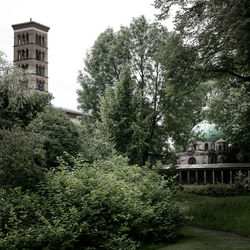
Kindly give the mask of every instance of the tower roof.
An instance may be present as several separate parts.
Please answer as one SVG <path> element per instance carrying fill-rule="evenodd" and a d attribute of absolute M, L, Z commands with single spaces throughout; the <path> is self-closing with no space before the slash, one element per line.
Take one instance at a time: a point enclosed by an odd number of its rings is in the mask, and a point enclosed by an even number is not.
<path fill-rule="evenodd" d="M 32 21 L 32 19 L 29 20 L 31 21 L 23 23 L 15 24 L 12 25 L 13 29 L 16 30 L 28 28 L 36 28 L 42 30 L 46 32 L 48 32 L 50 28 L 49 27 L 39 23 Z"/>
<path fill-rule="evenodd" d="M 192 130 L 196 135 L 200 135 L 206 140 L 218 140 L 222 138 L 223 138 L 223 134 L 221 130 L 217 128 L 216 128 L 215 124 L 213 124 L 205 120 L 197 124 Z"/>

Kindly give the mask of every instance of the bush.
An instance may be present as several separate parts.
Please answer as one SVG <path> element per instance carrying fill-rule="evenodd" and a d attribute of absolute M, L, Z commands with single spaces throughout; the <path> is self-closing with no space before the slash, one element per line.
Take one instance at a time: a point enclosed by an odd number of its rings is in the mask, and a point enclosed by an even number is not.
<path fill-rule="evenodd" d="M 0 130 L 0 186 L 9 187 L 21 187 L 25 189 L 30 188 L 34 188 L 37 183 L 44 177 L 44 173 L 46 166 L 45 152 L 43 149 L 43 138 L 33 133 L 29 133 L 18 129 L 14 130 Z"/>
<path fill-rule="evenodd" d="M 17 249 L 25 248 L 68 249 L 135 249 L 143 242 L 155 242 L 171 240 L 176 236 L 185 219 L 179 204 L 175 200 L 171 191 L 168 187 L 168 181 L 162 180 L 161 176 L 145 167 L 129 166 L 126 159 L 119 156 L 109 161 L 90 164 L 85 163 L 80 157 L 75 160 L 73 168 L 65 163 L 61 163 L 60 171 L 50 172 L 47 182 L 41 189 L 39 195 L 33 195 L 34 206 L 31 210 L 28 201 L 27 206 L 21 201 L 24 217 L 18 216 L 16 210 L 1 210 L 0 216 L 1 228 L 8 229 L 1 232 L 0 249 L 10 245 Z M 20 194 L 20 191 L 16 190 L 18 197 L 10 198 L 6 195 L 1 199 L 2 207 L 14 207 L 13 202 L 21 197 L 31 196 L 31 194 Z M 29 217 L 33 218 L 27 225 Z"/>
<path fill-rule="evenodd" d="M 80 147 L 79 142 L 79 133 L 77 128 L 75 124 L 62 112 L 51 107 L 49 107 L 43 112 L 39 113 L 36 119 L 32 121 L 28 127 L 28 130 L 45 136 L 45 140 L 44 145 L 45 145 L 46 153 L 47 165 L 50 167 L 58 166 L 57 157 L 63 155 L 64 151 L 72 155 L 76 155 Z"/>

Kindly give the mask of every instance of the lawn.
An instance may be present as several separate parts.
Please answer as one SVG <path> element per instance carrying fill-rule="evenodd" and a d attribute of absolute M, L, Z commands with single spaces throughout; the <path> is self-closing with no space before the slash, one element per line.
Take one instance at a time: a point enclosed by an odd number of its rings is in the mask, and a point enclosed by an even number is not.
<path fill-rule="evenodd" d="M 141 249 L 146 250 L 202 250 L 211 249 L 215 250 L 220 249 L 242 249 L 240 250 L 248 249 L 250 250 L 250 239 L 229 233 L 225 233 L 215 230 L 219 230 L 227 232 L 231 232 L 250 237 L 250 196 L 213 197 L 209 196 L 204 196 L 182 192 L 179 198 L 183 208 L 188 216 L 192 219 L 189 225 L 197 225 L 193 226 L 188 226 L 182 229 L 180 237 L 173 244 L 162 244 L 151 246 L 147 246 Z M 196 226 L 205 227 L 203 228 L 196 227 Z M 204 229 L 204 228 L 209 228 L 212 230 Z"/>
<path fill-rule="evenodd" d="M 250 237 L 250 196 L 243 196 L 221 197 L 217 197 L 201 196 L 190 194 L 184 194 L 180 197 L 187 214 L 192 217 L 192 223 L 198 225 L 213 229 L 236 233 L 241 235 Z"/>
<path fill-rule="evenodd" d="M 211 250 L 209 249 L 215 250 L 219 249 L 228 250 L 235 249 L 246 250 L 250 249 L 250 239 L 248 239 L 234 235 L 229 235 L 222 232 L 215 231 L 211 230 L 198 228 L 189 226 L 184 228 L 181 232 L 181 236 L 175 243 L 169 244 L 161 244 L 152 246 L 148 246 L 141 249 L 142 250 Z"/>

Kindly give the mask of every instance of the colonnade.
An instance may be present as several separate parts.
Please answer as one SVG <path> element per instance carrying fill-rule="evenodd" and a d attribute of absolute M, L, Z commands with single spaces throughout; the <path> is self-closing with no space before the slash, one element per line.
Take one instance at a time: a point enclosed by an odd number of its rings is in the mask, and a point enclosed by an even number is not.
<path fill-rule="evenodd" d="M 179 173 L 179 179 L 180 183 L 185 184 L 214 184 L 218 183 L 233 184 L 234 180 L 234 177 L 239 170 L 240 170 L 246 175 L 250 178 L 250 170 L 246 169 L 202 169 L 196 170 L 184 170 L 178 171 Z"/>

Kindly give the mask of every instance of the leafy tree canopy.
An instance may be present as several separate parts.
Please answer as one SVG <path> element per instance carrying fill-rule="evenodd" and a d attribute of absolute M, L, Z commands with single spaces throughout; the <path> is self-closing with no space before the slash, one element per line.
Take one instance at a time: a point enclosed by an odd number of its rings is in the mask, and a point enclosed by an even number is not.
<path fill-rule="evenodd" d="M 150 152 L 160 154 L 168 152 L 170 136 L 175 142 L 182 143 L 187 139 L 188 132 L 198 118 L 203 101 L 197 90 L 202 77 L 194 70 L 197 56 L 195 51 L 189 46 L 184 46 L 180 36 L 170 33 L 159 23 L 148 23 L 144 16 L 133 20 L 129 27 L 122 27 L 116 34 L 109 29 L 99 36 L 87 59 L 85 72 L 81 72 L 80 79 L 82 89 L 78 91 L 80 104 L 85 111 L 91 113 L 94 118 L 98 118 L 102 132 L 108 132 L 111 141 L 115 143 L 115 149 L 124 154 L 129 147 L 130 158 L 143 165 L 148 158 Z M 104 63 L 90 64 L 92 60 L 98 60 Z M 115 54 L 111 54 L 112 48 L 116 48 Z M 110 41 L 107 37 L 116 37 Z"/>
<path fill-rule="evenodd" d="M 225 82 L 222 87 L 215 81 L 208 103 L 208 109 L 206 109 L 206 116 L 215 123 L 220 126 L 224 133 L 228 141 L 228 143 L 232 144 L 231 153 L 232 155 L 236 155 L 236 159 L 232 159 L 230 160 L 246 161 L 250 161 L 250 155 L 249 157 L 250 147 L 249 143 L 250 139 L 250 94 L 245 85 L 242 85 L 237 88 L 233 88 L 229 82 Z"/>
<path fill-rule="evenodd" d="M 0 175 L 0 186 L 3 187 L 13 188 L 14 187 L 21 187 L 25 189 L 33 189 L 44 177 L 46 166 L 45 151 L 43 148 L 43 138 L 37 134 L 25 132 L 19 129 L 15 130 L 6 130 L 0 129 L 0 164 L 1 168 Z"/>
<path fill-rule="evenodd" d="M 28 125 L 30 121 L 36 117 L 37 113 L 43 111 L 46 106 L 50 103 L 51 97 L 49 94 L 40 94 L 26 87 L 26 83 L 28 75 L 24 75 L 24 72 L 12 65 L 8 63 L 5 59 L 4 54 L 0 51 L 0 128 L 4 128 L 8 129 L 14 126 L 19 126 L 24 127 Z"/>
<path fill-rule="evenodd" d="M 75 124 L 71 121 L 69 119 L 64 113 L 51 107 L 47 107 L 45 111 L 38 114 L 36 119 L 31 122 L 27 128 L 30 131 L 40 134 L 45 137 L 44 146 L 45 144 L 47 164 L 50 167 L 57 166 L 57 157 L 63 155 L 64 151 L 75 156 L 78 152 L 80 147 L 79 142 L 79 133 L 78 129 Z"/>
<path fill-rule="evenodd" d="M 155 7 L 160 10 L 159 19 L 165 19 L 170 15 L 171 7 L 177 5 L 178 9 L 175 15 L 176 30 L 187 40 L 187 42 L 197 48 L 200 57 L 202 61 L 201 68 L 206 70 L 208 73 L 213 71 L 213 76 L 225 75 L 229 75 L 237 81 L 246 82 L 250 82 L 250 2 L 247 0 L 226 0 L 222 1 L 214 0 L 209 1 L 205 0 L 194 1 L 188 0 L 183 0 L 179 1 L 173 0 L 155 0 L 154 3 Z"/>

